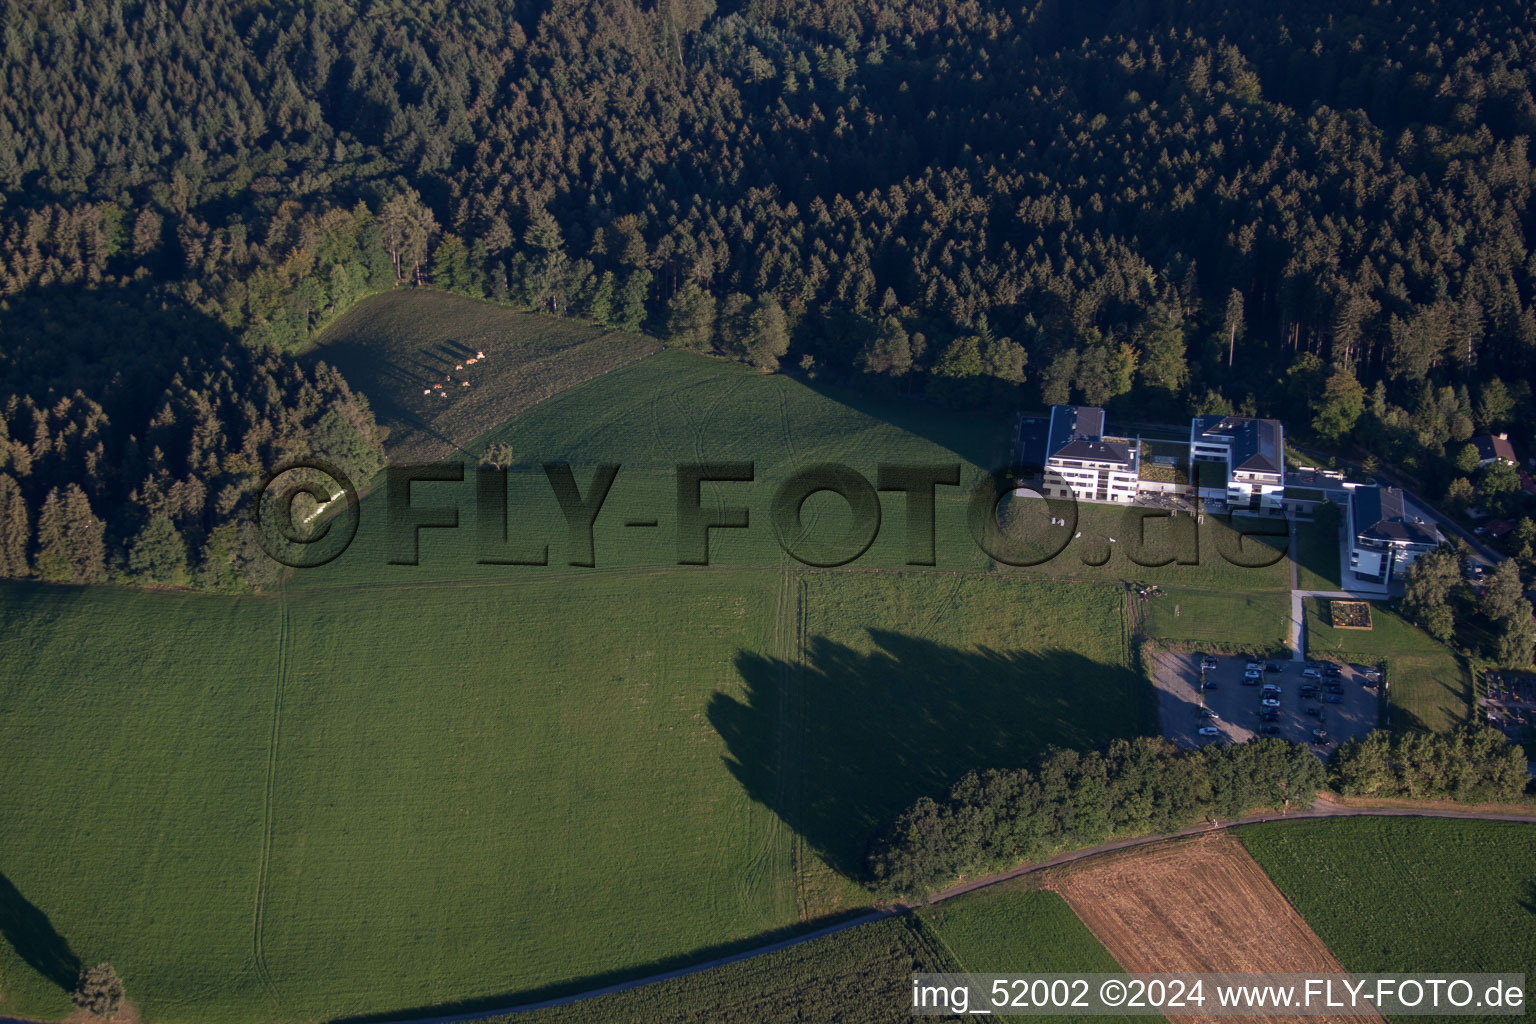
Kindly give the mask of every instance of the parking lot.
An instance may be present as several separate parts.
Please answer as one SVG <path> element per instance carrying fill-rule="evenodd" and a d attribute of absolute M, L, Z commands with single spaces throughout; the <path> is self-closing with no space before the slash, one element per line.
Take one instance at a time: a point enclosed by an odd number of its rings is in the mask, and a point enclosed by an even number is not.
<path fill-rule="evenodd" d="M 1343 740 L 1366 734 L 1378 724 L 1379 688 L 1359 667 L 1337 666 L 1338 677 L 1327 676 L 1327 664 L 1274 659 L 1263 663 L 1260 679 L 1245 678 L 1249 661 L 1245 656 L 1211 655 L 1214 667 L 1201 672 L 1201 654 L 1160 650 L 1151 654 L 1164 735 L 1185 747 L 1217 742 L 1247 742 L 1269 729 L 1269 734 L 1292 741 L 1308 743 L 1320 757 L 1325 757 Z M 1261 706 L 1265 686 L 1279 686 L 1275 707 Z M 1306 676 L 1307 665 L 1316 665 L 1316 677 Z M 1324 732 L 1324 742 L 1316 742 L 1315 729 Z M 1201 728 L 1217 730 L 1214 735 L 1201 735 Z M 1315 687 L 1315 694 L 1302 696 L 1307 687 Z M 1271 719 L 1262 718 L 1262 712 L 1272 712 Z"/>

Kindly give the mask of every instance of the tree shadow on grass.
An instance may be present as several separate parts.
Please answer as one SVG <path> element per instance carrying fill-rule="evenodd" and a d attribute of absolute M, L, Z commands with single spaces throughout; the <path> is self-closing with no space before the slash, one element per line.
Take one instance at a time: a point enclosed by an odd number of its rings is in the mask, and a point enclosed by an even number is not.
<path fill-rule="evenodd" d="M 81 962 L 64 938 L 53 927 L 47 915 L 24 897 L 4 874 L 0 874 L 0 931 L 22 960 L 41 975 L 67 991 L 72 990 L 80 977 Z"/>
<path fill-rule="evenodd" d="M 961 649 L 886 631 L 870 631 L 876 649 L 866 653 L 822 637 L 812 638 L 803 665 L 742 651 L 735 661 L 748 689 L 744 700 L 717 693 L 708 710 L 710 721 L 729 747 L 728 767 L 752 797 L 772 810 L 807 842 L 827 864 L 850 879 L 863 879 L 867 845 L 879 828 L 920 796 L 940 797 L 966 771 L 1030 766 L 1049 746 L 1086 749 L 1140 732 L 1147 681 L 1123 666 L 1103 663 L 1069 650 L 1003 652 L 986 648 Z"/>
<path fill-rule="evenodd" d="M 1094 747 L 1138 731 L 1147 683 L 1133 671 L 1066 650 L 1001 652 L 988 649 L 961 649 L 891 632 L 872 631 L 875 649 L 866 653 L 825 638 L 812 639 L 803 665 L 741 651 L 735 661 L 748 690 L 742 699 L 716 693 L 708 709 L 710 721 L 729 746 L 728 767 L 751 794 L 807 839 L 828 863 L 851 877 L 861 877 L 865 845 L 878 827 L 920 795 L 938 796 L 966 770 L 1026 766 L 1049 746 Z M 559 998 L 738 954 L 866 912 L 856 909 L 640 965 L 524 990 L 431 1006 L 354 1015 L 336 1023 L 349 1024 L 480 1013 Z"/>

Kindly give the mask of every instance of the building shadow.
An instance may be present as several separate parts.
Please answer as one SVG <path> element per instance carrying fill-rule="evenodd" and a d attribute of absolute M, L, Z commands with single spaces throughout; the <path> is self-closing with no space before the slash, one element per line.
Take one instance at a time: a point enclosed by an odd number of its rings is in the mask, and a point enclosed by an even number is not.
<path fill-rule="evenodd" d="M 10 944 L 22 961 L 43 976 L 66 991 L 72 990 L 79 979 L 81 962 L 68 943 L 53 927 L 47 915 L 23 896 L 4 874 L 0 874 L 0 933 Z"/>

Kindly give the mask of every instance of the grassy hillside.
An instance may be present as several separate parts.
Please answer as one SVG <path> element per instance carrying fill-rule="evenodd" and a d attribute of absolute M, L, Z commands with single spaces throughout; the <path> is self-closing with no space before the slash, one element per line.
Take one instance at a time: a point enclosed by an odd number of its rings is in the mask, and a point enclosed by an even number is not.
<path fill-rule="evenodd" d="M 845 570 L 808 570 L 781 554 L 766 515 L 775 483 L 804 462 L 844 461 L 873 477 L 880 461 L 948 460 L 979 474 L 994 440 L 986 420 L 907 407 L 854 406 L 788 379 L 667 352 L 561 393 L 497 432 L 528 454 L 518 473 L 552 506 L 538 462 L 570 457 L 584 487 L 591 463 L 611 457 L 624 465 L 597 529 L 598 569 L 568 567 L 559 513 L 545 506 L 551 566 L 478 566 L 471 516 L 461 530 L 424 532 L 421 566 L 387 566 L 381 488 L 364 502 L 362 535 L 338 563 L 294 576 L 284 594 L 242 599 L 20 586 L 1 589 L 0 820 L 22 823 L 0 835 L 0 868 L 25 921 L 44 915 L 50 929 L 0 946 L 1 1013 L 58 1016 L 73 961 L 112 960 L 141 1008 L 156 1021 L 293 1021 L 575 990 L 748 946 L 866 900 L 853 881 L 870 828 L 969 768 L 1028 763 L 1049 743 L 1092 745 L 1140 731 L 1143 684 L 1128 672 L 1118 587 L 1061 583 L 989 568 L 963 528 L 963 497 L 941 504 L 937 569 L 869 572 L 906 561 L 905 507 L 894 494 L 870 559 Z M 718 499 L 752 506 L 752 529 L 716 532 L 713 566 L 676 566 L 674 461 L 744 457 L 760 460 L 760 482 Z M 840 513 L 818 498 L 805 507 L 818 527 Z M 651 507 L 664 526 L 638 530 L 622 524 Z M 431 505 L 447 484 L 417 488 L 416 501 Z M 537 516 L 513 524 L 513 540 L 529 537 Z"/>
<path fill-rule="evenodd" d="M 359 302 L 325 331 L 308 357 L 337 365 L 351 386 L 369 397 L 381 424 L 389 428 L 388 450 L 391 461 L 425 461 L 454 453 L 500 422 L 565 389 L 655 352 L 660 346 L 652 339 L 628 332 L 610 331 L 570 318 L 527 313 L 424 288 L 387 292 Z"/>
<path fill-rule="evenodd" d="M 1241 840 L 1344 965 L 1354 972 L 1449 971 L 1526 973 L 1528 1005 L 1536 987 L 1530 968 L 1536 963 L 1536 915 L 1531 908 L 1536 886 L 1536 825 L 1453 819 L 1363 818 L 1256 825 L 1239 830 Z"/>

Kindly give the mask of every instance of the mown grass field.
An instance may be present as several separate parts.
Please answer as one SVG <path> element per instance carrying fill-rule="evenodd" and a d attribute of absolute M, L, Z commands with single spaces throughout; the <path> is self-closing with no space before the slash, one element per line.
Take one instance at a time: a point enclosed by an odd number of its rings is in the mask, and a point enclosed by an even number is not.
<path fill-rule="evenodd" d="M 425 461 L 453 454 L 493 426 L 574 385 L 654 353 L 660 347 L 653 339 L 627 332 L 607 330 L 572 318 L 541 316 L 428 289 L 394 290 L 360 301 L 327 329 L 307 357 L 336 365 L 353 389 L 368 396 L 382 425 L 389 427 L 388 447 L 392 461 Z M 482 351 L 486 358 L 465 364 Z"/>
<path fill-rule="evenodd" d="M 870 828 L 923 793 L 938 794 L 964 770 L 1030 762 L 1048 744 L 1093 745 L 1142 730 L 1145 684 L 1129 675 L 1118 587 L 1071 584 L 991 569 L 964 528 L 962 495 L 940 500 L 937 568 L 900 571 L 907 554 L 905 529 L 882 530 L 870 557 L 845 570 L 809 571 L 780 552 L 767 517 L 774 483 L 805 462 L 844 461 L 872 478 L 880 461 L 987 463 L 995 440 L 985 421 L 913 407 L 856 406 L 785 378 L 665 352 L 556 395 L 497 431 L 519 451 L 518 477 L 535 481 L 552 556 L 548 567 L 478 566 L 472 515 L 458 531 L 424 531 L 419 566 L 388 566 L 381 487 L 365 499 L 358 543 L 331 567 L 300 572 L 278 593 L 243 599 L 18 585 L 0 590 L 0 821 L 0 871 L 24 922 L 48 921 L 0 945 L 1 1014 L 60 1017 L 73 962 L 113 961 L 135 1003 L 156 1022 L 294 1021 L 483 1004 L 578 990 L 755 945 L 868 899 L 853 882 Z M 676 565 L 675 461 L 758 460 L 762 485 L 705 485 L 710 500 L 752 507 L 752 529 L 715 532 L 712 566 Z M 568 567 L 565 534 L 538 463 L 568 457 L 582 485 L 598 460 L 624 464 L 597 529 L 597 569 Z M 806 504 L 812 523 L 835 522 L 837 501 Z M 904 527 L 902 496 L 887 495 L 886 526 Z M 535 535 L 536 514 L 509 529 L 514 541 Z M 431 505 L 449 484 L 417 488 L 416 501 Z M 652 508 L 660 528 L 623 526 Z"/>
<path fill-rule="evenodd" d="M 1470 697 L 1470 680 L 1454 653 L 1379 602 L 1371 602 L 1372 630 L 1333 629 L 1327 608 L 1327 599 L 1311 598 L 1305 601 L 1307 654 L 1347 661 L 1385 664 L 1391 708 L 1390 723 L 1393 729 L 1425 729 L 1445 732 L 1467 719 Z"/>
<path fill-rule="evenodd" d="M 1208 646 L 1214 649 L 1250 652 L 1276 653 L 1285 649 L 1290 611 L 1289 595 L 1282 591 L 1250 593 L 1184 589 L 1169 589 L 1160 595 L 1142 600 L 1139 607 L 1145 631 L 1150 636 L 1175 643 Z"/>
<path fill-rule="evenodd" d="M 1458 820 L 1364 817 L 1347 819 L 1254 825 L 1238 830 L 1242 842 L 1343 964 L 1353 972 L 1449 971 L 1526 973 L 1528 1005 L 1536 988 L 1531 966 L 1536 963 L 1536 825 Z"/>
<path fill-rule="evenodd" d="M 578 989 L 735 948 L 866 900 L 851 881 L 869 831 L 887 815 L 970 768 L 1026 763 L 1050 742 L 1092 745 L 1139 731 L 1137 682 L 1124 667 L 1113 589 L 958 576 L 941 590 L 921 575 L 828 573 L 803 581 L 789 572 L 613 573 L 487 586 L 336 589 L 241 601 L 103 590 L 5 589 L 1 728 L 6 757 L 0 810 L 11 827 L 0 842 L 5 877 L 82 962 L 114 961 L 138 1004 L 157 1020 L 301 1020 Z M 22 963 L 37 956 L 30 940 L 2 952 L 6 1012 L 52 1016 L 67 1009 L 62 988 Z"/>

